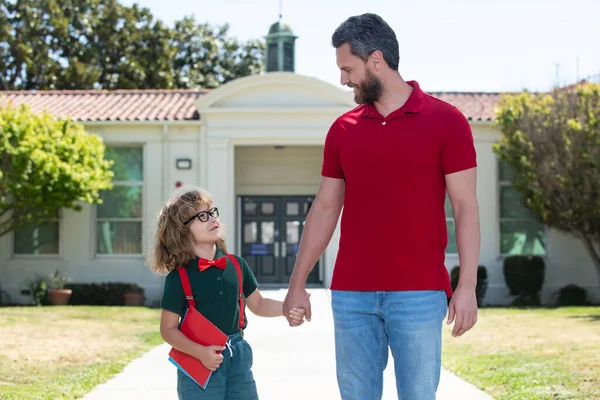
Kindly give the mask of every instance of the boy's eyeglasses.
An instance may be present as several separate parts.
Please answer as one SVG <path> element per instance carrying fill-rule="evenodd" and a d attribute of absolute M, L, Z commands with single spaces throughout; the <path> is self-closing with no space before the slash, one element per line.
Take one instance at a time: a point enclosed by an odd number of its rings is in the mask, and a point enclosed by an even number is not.
<path fill-rule="evenodd" d="M 199 221 L 203 222 L 207 222 L 209 219 L 209 217 L 217 218 L 219 217 L 219 213 L 218 208 L 214 207 L 207 211 L 201 211 L 196 214 L 183 223 L 186 225 L 193 221 L 197 217 Z"/>

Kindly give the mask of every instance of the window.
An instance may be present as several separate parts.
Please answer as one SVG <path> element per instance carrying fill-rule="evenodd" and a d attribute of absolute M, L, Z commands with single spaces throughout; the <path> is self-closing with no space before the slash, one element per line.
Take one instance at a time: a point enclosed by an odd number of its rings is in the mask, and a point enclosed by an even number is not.
<path fill-rule="evenodd" d="M 33 222 L 14 231 L 14 254 L 19 255 L 59 255 L 59 213 L 57 212 L 55 218 L 48 222 L 41 224 Z"/>
<path fill-rule="evenodd" d="M 453 212 L 450 200 L 448 195 L 446 195 L 445 204 L 445 209 L 446 219 L 448 238 L 448 243 L 446 249 L 446 254 L 457 254 L 458 252 L 456 239 L 455 228 L 455 224 L 453 216 Z"/>
<path fill-rule="evenodd" d="M 509 165 L 504 162 L 500 162 L 499 167 L 500 216 L 500 246 L 501 254 L 508 255 L 546 255 L 545 242 L 545 227 L 529 209 L 525 205 L 519 192 L 514 189 L 512 183 L 514 179 L 514 175 Z"/>
<path fill-rule="evenodd" d="M 105 157 L 114 161 L 112 169 L 114 173 L 112 190 L 106 191 L 101 194 L 102 204 L 97 205 L 96 240 L 96 253 L 101 255 L 108 254 L 141 254 L 142 226 L 143 164 L 143 149 L 139 147 L 107 147 Z"/>

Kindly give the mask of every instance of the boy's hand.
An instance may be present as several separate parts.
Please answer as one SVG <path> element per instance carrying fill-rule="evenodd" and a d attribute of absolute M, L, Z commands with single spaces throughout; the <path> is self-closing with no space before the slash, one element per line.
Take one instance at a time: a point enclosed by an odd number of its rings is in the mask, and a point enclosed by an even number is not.
<path fill-rule="evenodd" d="M 290 287 L 283 303 L 283 315 L 287 318 L 288 322 L 291 327 L 297 326 L 290 316 L 291 314 L 291 310 L 295 308 L 304 310 L 306 314 L 306 320 L 309 321 L 311 320 L 311 305 L 310 300 L 311 294 L 306 291 L 305 288 L 294 288 Z"/>
<path fill-rule="evenodd" d="M 199 345 L 200 348 L 196 356 L 204 365 L 208 369 L 213 372 L 220 367 L 223 359 L 223 355 L 216 352 L 223 351 L 226 347 L 218 346 L 205 346 Z"/>
<path fill-rule="evenodd" d="M 302 325 L 300 324 L 304 323 L 304 318 L 306 313 L 305 309 L 301 308 L 292 308 L 289 313 L 289 319 L 290 319 L 298 325 L 296 326 Z"/>

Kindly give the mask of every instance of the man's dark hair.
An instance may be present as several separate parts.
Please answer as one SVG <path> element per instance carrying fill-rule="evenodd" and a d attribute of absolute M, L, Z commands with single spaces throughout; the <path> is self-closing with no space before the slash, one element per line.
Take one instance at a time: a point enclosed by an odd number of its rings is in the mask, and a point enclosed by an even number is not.
<path fill-rule="evenodd" d="M 399 58 L 399 45 L 395 33 L 391 28 L 380 16 L 370 13 L 366 13 L 358 16 L 352 16 L 342 23 L 336 30 L 332 36 L 332 44 L 337 49 L 345 43 L 349 44 L 351 49 L 351 53 L 365 61 L 375 51 L 380 49 L 386 62 L 392 70 L 398 70 Z"/>

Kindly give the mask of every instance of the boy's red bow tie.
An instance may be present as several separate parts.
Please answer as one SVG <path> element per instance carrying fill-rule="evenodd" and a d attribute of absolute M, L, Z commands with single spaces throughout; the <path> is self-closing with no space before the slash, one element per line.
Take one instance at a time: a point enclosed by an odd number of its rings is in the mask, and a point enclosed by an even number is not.
<path fill-rule="evenodd" d="M 227 261 L 225 256 L 213 260 L 209 260 L 201 258 L 199 258 L 198 265 L 201 272 L 207 269 L 212 266 L 215 266 L 223 270 L 226 268 Z"/>

